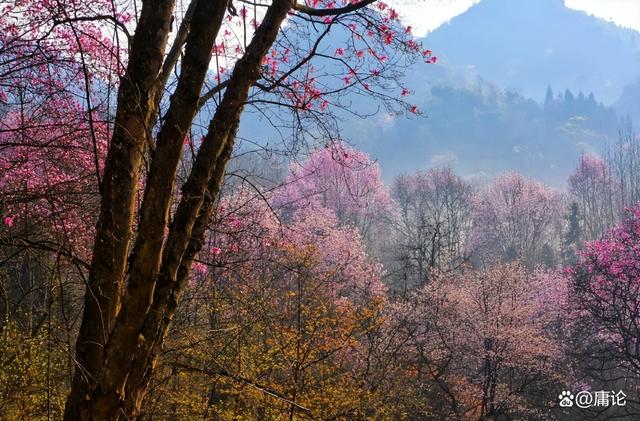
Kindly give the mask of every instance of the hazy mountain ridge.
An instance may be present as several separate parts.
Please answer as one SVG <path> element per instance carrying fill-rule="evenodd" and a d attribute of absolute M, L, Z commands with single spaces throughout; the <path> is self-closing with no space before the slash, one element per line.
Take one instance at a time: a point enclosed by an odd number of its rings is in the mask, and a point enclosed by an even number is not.
<path fill-rule="evenodd" d="M 578 91 L 592 91 L 601 100 L 610 105 L 621 95 L 624 86 L 637 78 L 640 72 L 640 33 L 565 7 L 563 0 L 484 0 L 429 34 L 423 42 L 436 52 L 444 65 L 468 66 L 484 78 L 498 82 L 503 87 L 541 101 L 547 84 Z M 504 59 L 495 59 L 496 55 Z"/>
<path fill-rule="evenodd" d="M 640 33 L 617 26 L 581 12 L 566 8 L 562 0 L 484 0 L 423 39 L 424 45 L 434 50 L 441 59 L 437 66 L 417 64 L 407 73 L 412 76 L 408 83 L 414 93 L 412 97 L 428 118 L 393 118 L 387 115 L 355 123 L 345 134 L 380 161 L 387 180 L 399 173 L 432 165 L 449 165 L 467 175 L 488 175 L 507 170 L 517 170 L 557 186 L 562 186 L 583 151 L 601 152 L 606 144 L 615 141 L 619 131 L 629 125 L 626 114 L 640 120 L 640 84 L 630 85 L 640 74 L 639 56 Z M 489 58 L 502 50 L 505 60 Z M 546 98 L 550 84 L 553 88 L 552 98 Z M 529 55 L 522 54 L 521 49 L 532 51 Z M 602 104 L 615 104 L 615 109 Z"/>
<path fill-rule="evenodd" d="M 544 106 L 517 93 L 502 90 L 487 83 L 481 84 L 474 88 L 458 88 L 445 85 L 433 85 L 420 107 L 428 112 L 427 119 L 379 118 L 373 121 L 359 121 L 347 133 L 356 144 L 380 160 L 386 180 L 397 174 L 417 168 L 447 165 L 468 176 L 492 175 L 507 170 L 517 170 L 557 186 L 563 185 L 566 176 L 574 166 L 580 153 L 584 151 L 601 151 L 606 143 L 615 140 L 620 122 L 613 108 L 598 103 L 593 95 L 575 94 L 567 90 L 556 95 Z"/>
<path fill-rule="evenodd" d="M 617 26 L 581 12 L 566 8 L 562 0 L 484 0 L 433 32 L 422 43 L 441 59 L 436 65 L 416 63 L 406 70 L 406 86 L 413 92 L 407 99 L 425 114 L 426 118 L 380 112 L 371 116 L 381 105 L 366 96 L 351 96 L 346 106 L 368 117 L 360 119 L 343 112 L 342 137 L 379 160 L 386 180 L 391 181 L 397 174 L 447 164 L 466 176 L 490 176 L 503 171 L 516 170 L 558 187 L 564 186 L 582 151 L 603 151 L 605 144 L 616 141 L 619 130 L 628 127 L 627 114 L 640 121 L 640 83 L 632 84 L 640 75 L 639 57 L 640 33 Z M 277 143 L 280 135 L 266 123 L 260 113 L 246 114 L 240 136 L 271 144 Z M 327 38 L 326 51 L 333 51 L 343 38 L 337 35 Z M 605 76 L 611 80 L 611 86 L 603 88 L 602 81 Z M 548 86 L 553 88 L 551 99 L 546 99 Z M 532 54 L 524 55 L 519 49 L 531 50 Z M 517 67 L 510 57 L 519 57 Z M 504 51 L 496 59 L 495 51 Z"/>

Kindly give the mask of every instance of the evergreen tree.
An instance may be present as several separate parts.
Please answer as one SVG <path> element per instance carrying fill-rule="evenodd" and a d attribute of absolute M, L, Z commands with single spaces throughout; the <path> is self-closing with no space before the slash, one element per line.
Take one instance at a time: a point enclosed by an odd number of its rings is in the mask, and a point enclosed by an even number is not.
<path fill-rule="evenodd" d="M 549 108 L 553 102 L 554 98 L 553 96 L 553 92 L 551 87 L 550 84 L 547 88 L 546 94 L 545 97 L 545 101 L 544 106 L 545 110 Z"/>
<path fill-rule="evenodd" d="M 576 115 L 576 100 L 574 95 L 570 89 L 566 89 L 564 93 L 563 101 L 561 105 L 561 109 L 560 113 L 562 120 L 568 120 Z"/>
<path fill-rule="evenodd" d="M 581 236 L 579 206 L 576 202 L 572 202 L 569 208 L 567 232 L 566 232 L 563 243 L 563 248 L 562 253 L 565 264 L 571 264 L 575 263 L 577 255 L 577 251 L 580 246 Z"/>

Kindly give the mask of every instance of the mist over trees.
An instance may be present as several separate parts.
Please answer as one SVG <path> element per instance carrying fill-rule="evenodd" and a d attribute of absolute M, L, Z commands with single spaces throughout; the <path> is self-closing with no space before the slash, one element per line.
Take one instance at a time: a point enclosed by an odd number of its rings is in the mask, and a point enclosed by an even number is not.
<path fill-rule="evenodd" d="M 605 416 L 640 418 L 640 184 L 640 139 L 629 124 L 601 154 L 584 152 L 561 187 L 512 170 L 473 178 L 440 161 L 423 161 L 419 169 L 385 179 L 380 162 L 347 140 L 344 115 L 372 118 L 350 100 L 364 97 L 387 116 L 421 117 L 424 111 L 407 84 L 403 72 L 416 62 L 433 67 L 439 59 L 404 26 L 396 9 L 380 1 L 239 2 L 194 0 L 186 3 L 162 0 L 66 2 L 30 0 L 3 5 L 0 18 L 0 419 L 128 420 L 430 420 L 601 419 Z M 454 127 L 464 120 L 477 130 L 477 138 L 496 127 L 521 140 L 522 152 L 553 131 L 566 139 L 616 130 L 620 123 L 614 112 L 596 101 L 593 95 L 548 89 L 543 106 L 508 91 L 433 86 L 429 112 Z M 560 391 L 623 390 L 628 401 L 588 410 L 560 405 Z M 250 126 L 246 114 L 260 115 L 263 126 Z M 468 151 L 479 151 L 469 136 Z M 397 138 L 396 149 L 411 147 Z M 277 143 L 266 133 L 278 132 Z"/>
<path fill-rule="evenodd" d="M 463 176 L 485 176 L 515 170 L 560 189 L 578 157 L 585 151 L 605 155 L 606 145 L 615 143 L 620 130 L 629 131 L 633 125 L 626 116 L 603 104 L 591 94 L 569 93 L 573 100 L 565 101 L 566 90 L 549 89 L 552 97 L 547 103 L 540 103 L 481 79 L 470 83 L 451 76 L 435 84 L 421 84 L 415 89 L 420 98 L 420 108 L 426 111 L 426 124 L 416 119 L 407 120 L 390 117 L 388 122 L 379 118 L 364 124 L 355 119 L 355 127 L 347 126 L 344 133 L 358 147 L 379 159 L 385 180 L 390 184 L 394 177 L 410 169 L 421 169 L 425 164 L 450 166 Z M 396 139 L 402 139 L 403 148 L 397 148 Z"/>
<path fill-rule="evenodd" d="M 231 419 L 239 415 L 267 420 L 283 416 L 407 419 L 534 417 L 573 416 L 555 404 L 555 390 L 585 384 L 635 392 L 635 352 L 627 347 L 638 342 L 636 273 L 624 265 L 637 266 L 635 227 L 637 209 L 627 215 L 609 161 L 588 155 L 581 159 L 565 193 L 515 173 L 506 173 L 483 185 L 460 178 L 449 168 L 432 168 L 398 177 L 390 188 L 380 182 L 378 164 L 363 153 L 339 142 L 312 152 L 307 159 L 291 165 L 284 182 L 274 188 L 255 175 L 237 183 L 232 173 L 203 239 L 160 360 L 141 411 L 141 418 L 169 414 L 182 419 L 197 416 Z M 59 324 L 76 311 L 71 285 L 49 294 L 46 282 L 61 282 L 65 276 L 75 276 L 69 267 L 65 272 L 44 254 L 31 255 L 28 240 L 33 230 L 18 213 L 4 219 L 4 237 L 12 242 L 7 252 L 24 243 L 23 253 L 6 257 L 4 285 L 3 314 L 8 314 L 4 328 L 6 392 L 16 399 L 2 403 L 7 413 L 18 414 L 23 407 L 40 415 L 47 404 L 54 411 L 61 411 L 71 362 L 59 348 L 72 331 Z M 618 228 L 596 232 L 593 202 L 613 211 L 611 224 L 625 220 Z M 20 359 L 50 362 L 21 372 Z M 48 377 L 50 388 L 30 390 L 29 385 Z M 622 137 L 616 148 L 638 143 L 635 136 Z M 27 325 L 32 339 L 15 348 Z M 610 301 L 618 293 L 625 301 Z M 623 409 L 635 413 L 631 402 Z"/>

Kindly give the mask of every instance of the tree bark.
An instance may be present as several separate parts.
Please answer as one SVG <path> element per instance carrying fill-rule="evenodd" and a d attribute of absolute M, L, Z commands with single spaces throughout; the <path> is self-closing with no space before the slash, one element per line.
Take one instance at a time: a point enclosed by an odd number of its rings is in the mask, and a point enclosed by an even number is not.
<path fill-rule="evenodd" d="M 90 281 L 85 298 L 85 308 L 78 344 L 78 367 L 65 412 L 65 420 L 118 420 L 122 415 L 136 417 L 187 278 L 191 262 L 202 246 L 202 241 L 233 145 L 238 124 L 251 87 L 259 79 L 262 60 L 275 40 L 281 25 L 293 5 L 290 0 L 276 0 L 272 3 L 244 55 L 237 63 L 196 158 L 192 171 L 182 190 L 183 195 L 170 228 L 168 240 L 163 243 L 175 178 L 184 136 L 193 122 L 212 47 L 226 9 L 226 0 L 198 1 L 186 42 L 186 50 L 177 87 L 153 151 L 150 171 L 141 211 L 136 241 L 132 253 L 127 260 L 135 209 L 134 201 L 144 154 L 150 141 L 151 124 L 156 121 L 158 97 L 164 85 L 160 75 L 174 1 L 145 1 L 131 50 L 131 60 L 119 91 L 115 133 L 110 146 L 101 193 L 102 204 L 94 250 Z M 124 272 L 127 266 L 126 289 Z"/>
<path fill-rule="evenodd" d="M 198 1 L 186 44 L 186 49 L 177 86 L 157 139 L 140 214 L 137 236 L 129 261 L 127 276 L 127 286 L 120 311 L 104 352 L 104 361 L 100 377 L 101 384 L 109 390 L 118 391 L 122 396 L 112 395 L 113 405 L 124 399 L 125 385 L 133 357 L 133 351 L 143 343 L 142 326 L 152 301 L 160 260 L 176 174 L 184 139 L 192 123 L 208 67 L 214 42 L 223 20 L 228 0 Z"/>
<path fill-rule="evenodd" d="M 163 349 L 164 339 L 168 334 L 183 291 L 186 286 L 193 261 L 202 248 L 207 228 L 215 207 L 215 201 L 220 191 L 226 168 L 226 164 L 230 158 L 233 147 L 233 141 L 227 145 L 218 159 L 215 172 L 210 182 L 207 194 L 193 229 L 193 234 L 179 268 L 175 282 L 162 278 L 158 280 L 158 286 L 154 294 L 153 310 L 147 314 L 142 331 L 142 336 L 146 339 L 136 351 L 132 365 L 132 369 L 127 382 L 126 400 L 125 407 L 130 420 L 139 417 L 142 401 L 148 389 L 152 374 L 158 362 L 159 357 Z"/>
<path fill-rule="evenodd" d="M 230 159 L 241 114 L 250 89 L 260 75 L 260 66 L 265 55 L 275 40 L 281 25 L 293 5 L 289 0 L 276 0 L 269 8 L 262 23 L 257 30 L 243 57 L 239 60 L 229 81 L 223 99 L 210 124 L 208 132 L 199 151 L 191 173 L 183 189 L 183 196 L 171 226 L 170 232 L 163 255 L 162 264 L 155 289 L 152 305 L 139 336 L 143 339 L 136 351 L 126 389 L 126 410 L 131 419 L 136 418 L 161 351 L 187 280 L 192 261 L 202 247 L 207 225 L 211 217 L 215 202 L 219 193 L 227 163 Z"/>
<path fill-rule="evenodd" d="M 127 70 L 120 83 L 114 131 L 107 156 L 103 178 L 100 186 L 101 208 L 97 225 L 88 284 L 85 294 L 82 321 L 76 345 L 76 368 L 72 389 L 65 408 L 65 419 L 72 420 L 90 419 L 91 414 L 91 396 L 97 387 L 95 375 L 102 363 L 102 351 L 119 309 L 121 293 L 124 286 L 124 275 L 135 210 L 135 200 L 141 167 L 150 136 L 149 120 L 153 112 L 156 79 L 161 67 L 170 27 L 171 16 L 174 6 L 174 0 L 145 0 L 131 47 L 131 55 Z"/>

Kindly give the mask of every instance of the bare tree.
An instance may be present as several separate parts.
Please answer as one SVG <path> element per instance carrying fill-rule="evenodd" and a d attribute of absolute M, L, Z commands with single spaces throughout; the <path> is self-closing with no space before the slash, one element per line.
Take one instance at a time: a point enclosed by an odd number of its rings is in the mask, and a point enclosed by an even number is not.
<path fill-rule="evenodd" d="M 394 257 L 398 281 L 403 285 L 402 290 L 406 292 L 406 288 L 424 284 L 428 281 L 431 271 L 435 269 L 450 270 L 459 265 L 467 259 L 466 241 L 471 229 L 474 189 L 449 169 L 434 169 L 425 173 L 421 172 L 398 177 L 395 181 L 392 190 L 392 196 L 397 206 L 397 214 L 392 221 L 395 232 L 395 244 L 391 247 L 398 252 Z"/>

